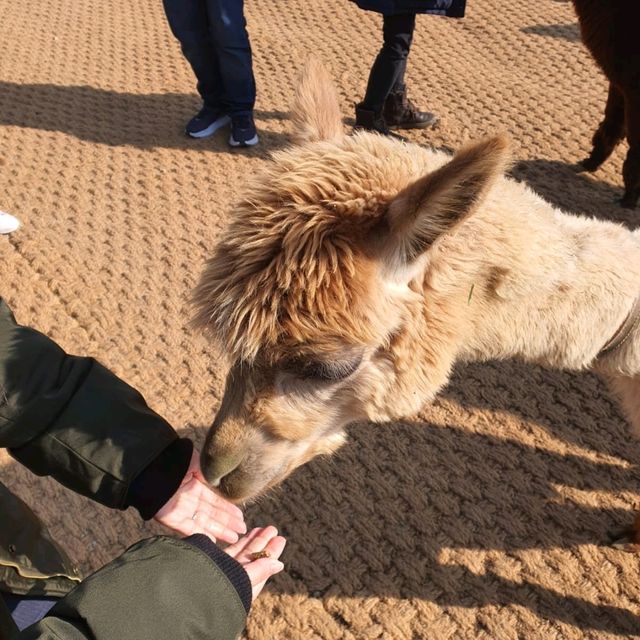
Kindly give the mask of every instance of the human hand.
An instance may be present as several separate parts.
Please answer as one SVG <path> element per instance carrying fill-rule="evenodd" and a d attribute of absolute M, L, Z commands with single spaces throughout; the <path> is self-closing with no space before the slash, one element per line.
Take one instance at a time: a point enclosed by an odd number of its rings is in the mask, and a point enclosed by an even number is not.
<path fill-rule="evenodd" d="M 238 542 L 239 535 L 247 532 L 242 511 L 213 491 L 207 484 L 200 467 L 200 452 L 194 449 L 190 465 L 180 486 L 176 492 L 154 517 L 156 521 L 182 535 L 186 536 L 197 533 L 202 533 L 213 539 L 233 543 Z"/>
<path fill-rule="evenodd" d="M 284 564 L 278 560 L 284 549 L 286 542 L 285 538 L 278 535 L 277 529 L 271 525 L 263 528 L 255 528 L 236 542 L 223 550 L 241 564 L 248 574 L 252 587 L 252 597 L 255 601 L 268 579 L 284 569 Z M 265 551 L 268 553 L 268 557 L 253 559 L 252 554 Z"/>

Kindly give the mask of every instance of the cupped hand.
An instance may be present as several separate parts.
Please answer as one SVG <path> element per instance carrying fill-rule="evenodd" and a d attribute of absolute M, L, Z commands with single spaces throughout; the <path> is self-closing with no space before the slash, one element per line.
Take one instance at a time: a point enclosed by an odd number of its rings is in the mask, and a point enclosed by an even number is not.
<path fill-rule="evenodd" d="M 269 578 L 283 570 L 284 565 L 279 559 L 284 549 L 286 542 L 285 537 L 279 536 L 276 527 L 268 526 L 253 529 L 235 543 L 223 550 L 237 560 L 245 569 L 249 577 L 252 587 L 252 596 L 254 601 L 259 594 Z M 256 559 L 251 554 L 266 551 L 269 556 Z"/>
<path fill-rule="evenodd" d="M 215 541 L 222 541 L 235 544 L 239 539 L 239 535 L 247 532 L 242 511 L 238 507 L 224 499 L 210 488 L 205 480 L 200 467 L 200 452 L 194 449 L 190 465 L 180 486 L 176 492 L 154 517 L 156 521 L 181 535 L 186 536 L 196 533 L 204 533 Z"/>

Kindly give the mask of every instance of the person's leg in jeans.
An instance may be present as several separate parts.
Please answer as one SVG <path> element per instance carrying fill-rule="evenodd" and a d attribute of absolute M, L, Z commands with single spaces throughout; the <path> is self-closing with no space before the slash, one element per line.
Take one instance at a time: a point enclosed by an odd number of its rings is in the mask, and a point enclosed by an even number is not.
<path fill-rule="evenodd" d="M 412 43 L 416 17 L 414 13 L 383 16 L 383 45 L 372 67 L 364 99 L 356 108 L 356 127 L 374 130 L 387 134 L 389 125 L 398 126 L 411 124 L 413 126 L 429 126 L 435 122 L 435 116 L 418 111 L 406 101 L 406 90 L 404 84 L 404 78 L 408 57 Z M 395 107 L 395 96 L 400 97 L 399 109 L 389 109 L 389 102 Z M 385 113 L 391 118 L 392 122 L 386 122 Z"/>
<path fill-rule="evenodd" d="M 42 619 L 57 602 L 60 598 L 47 596 L 20 596 L 3 592 L 0 592 L 0 596 L 4 601 L 16 625 L 20 631 Z"/>
<path fill-rule="evenodd" d="M 164 8 L 171 30 L 180 43 L 184 56 L 190 64 L 197 79 L 197 88 L 203 100 L 203 108 L 187 125 L 187 133 L 194 137 L 206 137 L 230 121 L 225 109 L 222 82 L 216 50 L 212 43 L 209 28 L 210 19 L 208 13 L 206 0 L 163 0 Z"/>
<path fill-rule="evenodd" d="M 231 146 L 251 146 L 257 143 L 258 139 L 253 120 L 253 111 L 256 94 L 256 87 L 253 73 L 251 48 L 244 15 L 244 0 L 206 0 L 209 19 L 209 26 L 212 44 L 216 52 L 223 89 L 223 103 L 232 120 L 232 128 L 230 142 Z"/>

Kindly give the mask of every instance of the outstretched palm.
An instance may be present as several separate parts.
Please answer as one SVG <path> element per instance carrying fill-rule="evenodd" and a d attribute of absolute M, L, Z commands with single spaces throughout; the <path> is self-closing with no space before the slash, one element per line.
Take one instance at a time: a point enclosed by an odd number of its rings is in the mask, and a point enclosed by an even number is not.
<path fill-rule="evenodd" d="M 178 490 L 158 512 L 153 519 L 182 535 L 190 535 L 196 533 L 203 533 L 213 539 L 233 543 L 247 530 L 242 512 L 239 508 L 226 500 L 212 490 L 204 479 L 200 466 L 200 453 L 194 449 L 189 468 Z"/>
<path fill-rule="evenodd" d="M 225 549 L 225 551 L 239 562 L 247 572 L 252 586 L 252 596 L 254 600 L 259 594 L 269 578 L 282 570 L 285 566 L 279 559 L 284 549 L 286 542 L 285 538 L 278 535 L 277 529 L 271 525 L 263 528 L 256 528 Z M 265 557 L 254 559 L 253 554 L 266 552 Z"/>

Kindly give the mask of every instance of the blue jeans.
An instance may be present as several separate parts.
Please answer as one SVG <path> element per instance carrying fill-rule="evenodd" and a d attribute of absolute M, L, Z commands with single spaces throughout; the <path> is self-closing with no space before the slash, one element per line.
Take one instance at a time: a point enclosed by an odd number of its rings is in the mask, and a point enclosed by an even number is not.
<path fill-rule="evenodd" d="M 190 64 L 198 81 L 197 88 L 206 106 L 224 111 L 230 115 L 250 115 L 253 111 L 256 90 L 252 67 L 251 49 L 243 11 L 243 0 L 163 0 L 164 7 L 172 32 L 179 41 L 184 55 Z"/>
<path fill-rule="evenodd" d="M 15 623 L 20 631 L 42 619 L 56 603 L 60 599 L 55 597 L 39 596 L 34 597 L 26 596 L 17 596 L 12 594 L 0 592 L 0 598 L 3 598 L 8 608 Z"/>

